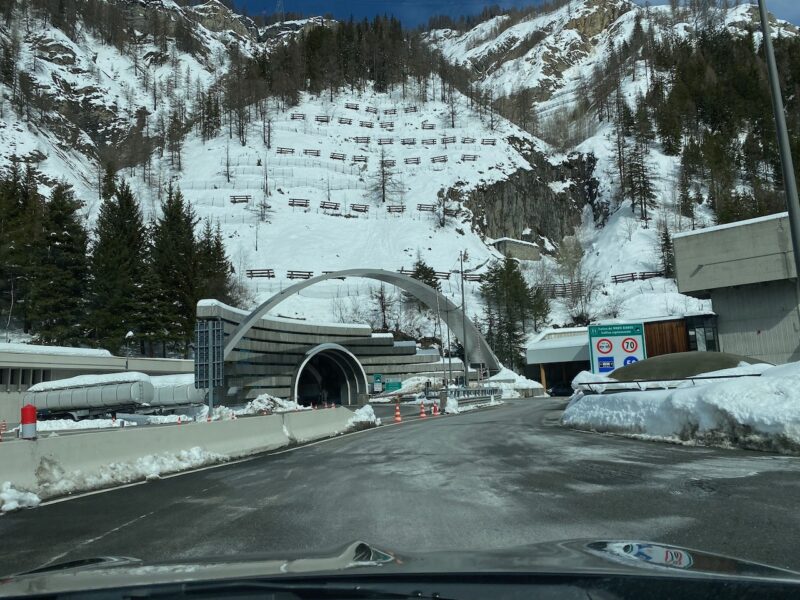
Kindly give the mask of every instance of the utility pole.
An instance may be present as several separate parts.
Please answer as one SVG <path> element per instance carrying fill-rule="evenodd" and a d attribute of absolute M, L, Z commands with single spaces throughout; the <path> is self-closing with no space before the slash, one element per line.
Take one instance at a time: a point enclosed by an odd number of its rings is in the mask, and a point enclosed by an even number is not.
<path fill-rule="evenodd" d="M 462 331 L 462 342 L 464 366 L 464 386 L 469 388 L 468 372 L 469 368 L 468 347 L 466 332 L 466 309 L 464 285 L 463 256 L 463 251 L 460 251 L 460 263 L 461 291 Z"/>
<path fill-rule="evenodd" d="M 782 170 L 786 197 L 796 273 L 796 280 L 800 289 L 800 206 L 788 133 L 773 47 L 771 37 L 766 0 L 759 0 L 759 8 L 769 80 L 773 108 L 782 166 Z"/>
<path fill-rule="evenodd" d="M 437 321 L 439 332 L 439 336 L 440 344 L 442 341 L 443 333 L 441 324 L 440 309 L 439 294 L 440 293 L 436 292 L 437 306 Z M 448 389 L 449 383 L 447 379 L 447 375 L 445 369 L 444 360 L 444 355 L 443 350 L 441 354 L 442 362 L 442 368 L 443 380 L 445 380 L 445 389 Z M 449 355 L 449 348 L 448 353 Z"/>

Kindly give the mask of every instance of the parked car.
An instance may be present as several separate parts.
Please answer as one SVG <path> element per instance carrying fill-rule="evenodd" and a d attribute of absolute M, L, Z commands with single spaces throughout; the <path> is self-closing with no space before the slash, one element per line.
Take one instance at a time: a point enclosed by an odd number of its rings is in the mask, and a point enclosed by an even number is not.
<path fill-rule="evenodd" d="M 547 390 L 547 391 L 550 396 L 563 397 L 568 397 L 573 395 L 574 391 L 570 383 L 561 382 L 555 384 Z"/>

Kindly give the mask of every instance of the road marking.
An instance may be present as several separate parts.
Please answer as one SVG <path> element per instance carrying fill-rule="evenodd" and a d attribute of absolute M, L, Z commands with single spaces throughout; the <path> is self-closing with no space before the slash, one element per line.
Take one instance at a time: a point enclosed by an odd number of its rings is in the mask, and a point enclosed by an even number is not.
<path fill-rule="evenodd" d="M 389 422 L 377 427 L 346 433 L 341 433 L 334 436 L 295 446 L 283 450 L 262 452 L 235 460 L 221 462 L 192 469 L 164 475 L 157 478 L 163 480 L 178 477 L 216 468 L 225 467 L 257 459 L 263 456 L 273 456 L 295 451 L 300 449 L 338 440 L 347 437 L 381 430 L 413 422 L 425 422 L 430 420 L 416 417 L 407 419 L 399 423 Z M 144 480 L 122 485 L 84 492 L 50 500 L 40 503 L 40 507 L 78 499 L 90 496 L 146 484 L 151 481 Z M 439 417 L 452 417 L 457 415 L 444 414 Z M 435 423 L 438 419 L 430 418 Z"/>
<path fill-rule="evenodd" d="M 68 554 L 73 551 L 84 546 L 87 546 L 116 532 L 153 514 L 156 511 L 151 511 L 151 512 L 141 515 L 90 539 L 85 540 L 74 547 L 48 560 L 43 566 L 45 566 L 54 563 Z"/>

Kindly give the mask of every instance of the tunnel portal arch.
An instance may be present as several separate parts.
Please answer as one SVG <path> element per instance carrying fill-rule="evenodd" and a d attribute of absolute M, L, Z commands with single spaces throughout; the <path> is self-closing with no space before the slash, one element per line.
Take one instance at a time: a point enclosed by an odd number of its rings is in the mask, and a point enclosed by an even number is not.
<path fill-rule="evenodd" d="M 491 372 L 498 372 L 502 366 L 480 332 L 469 319 L 463 320 L 460 309 L 444 295 L 422 282 L 409 276 L 385 270 L 360 268 L 326 273 L 294 284 L 284 289 L 263 302 L 248 315 L 231 334 L 226 343 L 224 351 L 224 360 L 228 359 L 241 339 L 264 315 L 289 297 L 312 285 L 326 280 L 347 277 L 366 278 L 394 285 L 409 293 L 433 310 L 437 310 L 437 304 L 446 324 L 457 339 L 464 343 L 463 337 L 466 336 L 469 362 L 483 362 Z"/>
<path fill-rule="evenodd" d="M 368 380 L 362 365 L 354 354 L 339 344 L 325 343 L 315 346 L 306 353 L 294 373 L 291 386 L 292 399 L 300 404 L 308 405 L 332 403 L 346 405 L 360 404 L 359 399 L 368 393 Z"/>

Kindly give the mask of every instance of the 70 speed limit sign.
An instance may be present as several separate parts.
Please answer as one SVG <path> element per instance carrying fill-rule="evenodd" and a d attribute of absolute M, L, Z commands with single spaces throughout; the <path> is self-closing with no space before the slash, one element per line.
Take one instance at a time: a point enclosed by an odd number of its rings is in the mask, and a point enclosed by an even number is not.
<path fill-rule="evenodd" d="M 640 323 L 633 324 L 589 325 L 589 342 L 591 369 L 593 373 L 602 374 L 608 374 L 619 368 L 646 358 L 646 352 L 644 334 L 644 325 Z"/>

